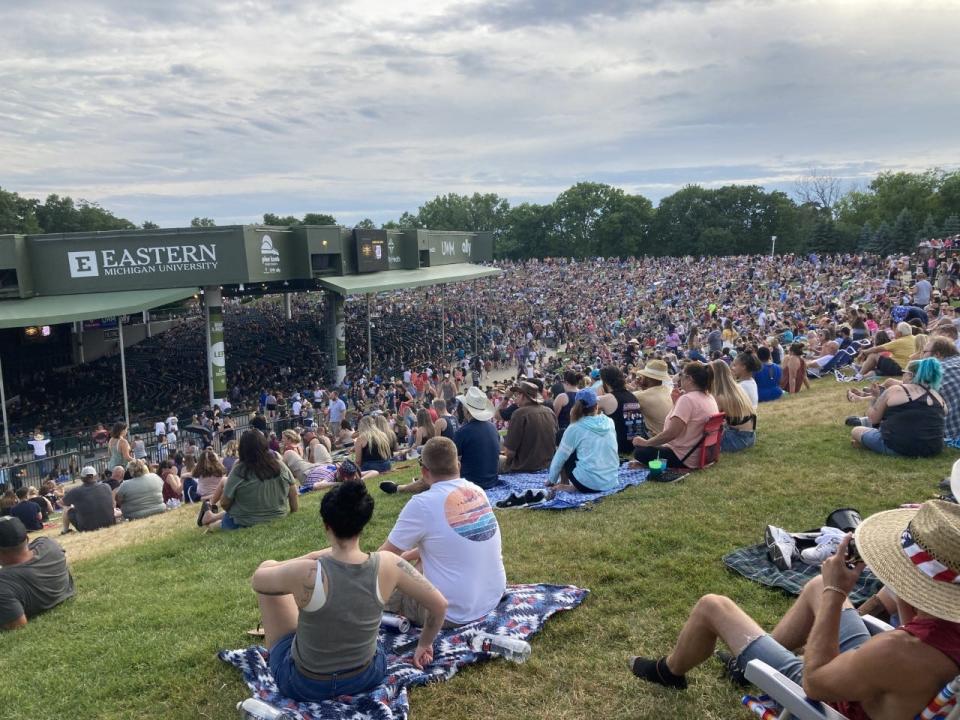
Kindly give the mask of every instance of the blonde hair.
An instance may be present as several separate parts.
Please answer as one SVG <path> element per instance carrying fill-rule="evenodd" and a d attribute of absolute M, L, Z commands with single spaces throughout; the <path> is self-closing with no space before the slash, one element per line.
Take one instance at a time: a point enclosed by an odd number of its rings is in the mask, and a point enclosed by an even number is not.
<path fill-rule="evenodd" d="M 228 442 L 223 448 L 223 457 L 238 457 L 238 441 L 234 439 Z"/>
<path fill-rule="evenodd" d="M 914 351 L 923 353 L 928 339 L 928 335 L 924 334 L 919 334 L 914 337 Z"/>
<path fill-rule="evenodd" d="M 128 462 L 126 466 L 126 471 L 129 473 L 131 477 L 138 477 L 146 474 L 148 470 L 147 465 L 141 460 L 135 459 Z"/>
<path fill-rule="evenodd" d="M 397 440 L 396 435 L 390 427 L 389 422 L 384 414 L 378 414 L 373 416 L 374 422 L 377 428 L 381 430 L 388 438 L 390 442 L 391 450 L 397 445 Z"/>
<path fill-rule="evenodd" d="M 358 436 L 358 440 L 362 440 L 366 447 L 374 449 L 380 457 L 389 458 L 392 453 L 392 444 L 389 436 L 380 429 L 372 416 L 363 416 L 358 423 L 357 430 Z"/>
<path fill-rule="evenodd" d="M 417 427 L 420 429 L 422 438 L 424 443 L 431 438 L 437 435 L 436 427 L 432 419 L 428 410 L 424 409 L 417 410 L 416 419 Z"/>
<path fill-rule="evenodd" d="M 708 364 L 713 368 L 713 379 L 710 391 L 716 401 L 718 408 L 730 419 L 748 418 L 755 414 L 752 405 L 745 392 L 736 381 L 730 369 L 723 360 L 714 360 Z"/>
<path fill-rule="evenodd" d="M 292 443 L 298 445 L 302 443 L 302 439 L 299 433 L 292 429 L 287 429 L 282 432 L 282 438 Z"/>
<path fill-rule="evenodd" d="M 427 441 L 423 448 L 421 457 L 423 465 L 435 475 L 451 477 L 459 474 L 456 445 L 448 438 L 437 436 Z"/>

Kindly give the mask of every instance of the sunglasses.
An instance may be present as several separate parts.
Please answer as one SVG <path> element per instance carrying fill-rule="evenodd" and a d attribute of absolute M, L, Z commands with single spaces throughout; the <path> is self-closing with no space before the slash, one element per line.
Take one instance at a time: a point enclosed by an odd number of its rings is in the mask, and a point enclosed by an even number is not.
<path fill-rule="evenodd" d="M 430 467 L 426 466 L 422 460 L 422 458 L 418 458 L 418 464 L 420 468 L 430 471 Z"/>

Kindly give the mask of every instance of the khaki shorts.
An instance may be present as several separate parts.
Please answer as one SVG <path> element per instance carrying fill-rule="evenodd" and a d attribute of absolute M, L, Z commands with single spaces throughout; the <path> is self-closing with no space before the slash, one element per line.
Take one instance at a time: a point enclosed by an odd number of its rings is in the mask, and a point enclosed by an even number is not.
<path fill-rule="evenodd" d="M 405 617 L 413 624 L 422 628 L 428 619 L 429 611 L 417 601 L 411 597 L 402 593 L 398 590 L 394 590 L 384 607 L 385 611 Z M 442 627 L 445 629 L 460 627 L 462 623 L 456 623 L 446 619 Z"/>

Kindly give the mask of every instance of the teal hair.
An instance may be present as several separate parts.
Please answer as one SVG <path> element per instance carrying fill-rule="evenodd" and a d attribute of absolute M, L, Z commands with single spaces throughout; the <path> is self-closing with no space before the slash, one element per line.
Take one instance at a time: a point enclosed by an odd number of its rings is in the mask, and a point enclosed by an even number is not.
<path fill-rule="evenodd" d="M 919 360 L 913 361 L 908 365 L 908 370 L 913 372 L 913 383 L 924 386 L 936 391 L 940 389 L 943 377 L 943 371 L 941 363 L 938 359 L 930 357 Z"/>

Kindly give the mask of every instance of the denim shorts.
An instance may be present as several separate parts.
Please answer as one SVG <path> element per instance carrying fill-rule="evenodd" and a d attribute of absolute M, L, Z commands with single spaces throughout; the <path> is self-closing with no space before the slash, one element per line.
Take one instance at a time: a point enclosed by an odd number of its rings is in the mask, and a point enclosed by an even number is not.
<path fill-rule="evenodd" d="M 725 428 L 723 434 L 721 442 L 721 452 L 736 452 L 755 446 L 756 436 L 755 431 L 744 431 L 731 428 Z"/>
<path fill-rule="evenodd" d="M 362 472 L 371 471 L 376 471 L 382 473 L 389 472 L 391 469 L 391 464 L 389 460 L 378 461 L 374 460 L 366 460 L 362 463 L 361 470 Z"/>
<path fill-rule="evenodd" d="M 295 633 L 291 633 L 279 639 L 269 651 L 268 665 L 275 678 L 279 690 L 282 695 L 300 702 L 319 702 L 344 695 L 353 695 L 369 691 L 382 684 L 386 674 L 387 660 L 382 647 L 378 644 L 377 651 L 367 668 L 359 674 L 339 680 L 335 672 L 329 680 L 318 680 L 306 677 L 295 666 L 291 652 Z"/>
<path fill-rule="evenodd" d="M 742 671 L 751 660 L 759 660 L 769 665 L 798 684 L 802 684 L 803 660 L 782 646 L 767 633 L 747 645 L 738 657 L 736 662 Z M 870 639 L 869 631 L 856 610 L 852 608 L 847 608 L 841 611 L 839 631 L 839 649 L 841 653 L 856 649 Z"/>
<path fill-rule="evenodd" d="M 232 517 L 226 512 L 221 519 L 220 529 L 225 530 L 232 530 L 241 529 L 242 526 L 238 525 Z"/>
<path fill-rule="evenodd" d="M 884 441 L 880 430 L 873 427 L 862 434 L 860 438 L 861 444 L 867 449 L 879 454 L 891 456 L 899 456 L 901 455 L 887 446 Z"/>

